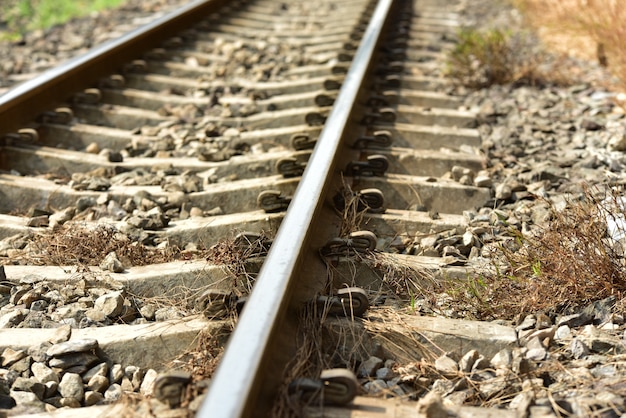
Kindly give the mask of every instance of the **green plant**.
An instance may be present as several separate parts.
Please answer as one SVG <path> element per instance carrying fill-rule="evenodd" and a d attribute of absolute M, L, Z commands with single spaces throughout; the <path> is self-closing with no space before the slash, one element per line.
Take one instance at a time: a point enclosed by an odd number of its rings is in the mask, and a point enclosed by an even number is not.
<path fill-rule="evenodd" d="M 473 29 L 462 29 L 458 35 L 458 43 L 449 56 L 450 74 L 464 81 L 466 84 L 478 86 L 505 83 L 511 80 L 510 54 L 509 41 L 510 33 L 495 29 L 484 31 L 480 31 Z"/>
<path fill-rule="evenodd" d="M 562 77 L 560 72 L 552 68 L 547 72 L 542 69 L 542 64 L 548 60 L 545 53 L 537 48 L 537 40 L 528 32 L 514 32 L 497 28 L 483 30 L 468 28 L 459 30 L 457 45 L 448 53 L 447 62 L 447 73 L 461 84 L 473 88 L 481 88 L 496 84 L 518 83 L 531 85 L 553 83 L 564 84 L 566 80 Z"/>
<path fill-rule="evenodd" d="M 0 39 L 15 39 L 23 36 L 26 32 L 38 29 L 45 29 L 55 25 L 63 23 L 75 17 L 85 16 L 95 11 L 116 7 L 122 4 L 125 0 L 97 0 L 93 1 L 85 0 L 10 0 L 0 5 L 0 15 L 5 28 L 4 32 L 0 32 Z"/>

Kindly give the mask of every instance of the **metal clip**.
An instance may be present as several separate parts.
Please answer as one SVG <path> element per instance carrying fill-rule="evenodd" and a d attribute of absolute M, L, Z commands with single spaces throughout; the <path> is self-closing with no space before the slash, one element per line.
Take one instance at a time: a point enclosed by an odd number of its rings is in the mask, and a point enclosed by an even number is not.
<path fill-rule="evenodd" d="M 123 72 L 128 73 L 146 73 L 147 71 L 148 66 L 146 62 L 147 61 L 142 60 L 138 59 L 140 60 L 134 60 L 128 64 L 127 63 L 124 67 Z"/>
<path fill-rule="evenodd" d="M 388 88 L 399 88 L 401 85 L 401 78 L 399 75 L 394 74 L 390 75 L 384 76 L 380 83 L 380 85 L 381 85 Z"/>
<path fill-rule="evenodd" d="M 307 402 L 319 401 L 326 405 L 345 405 L 351 402 L 357 395 L 359 386 L 358 381 L 354 373 L 347 369 L 329 369 L 323 371 L 318 379 L 306 378 L 300 378 L 296 379 L 289 384 L 288 390 L 291 395 L 298 396 L 302 401 Z"/>
<path fill-rule="evenodd" d="M 317 106 L 324 107 L 332 106 L 334 103 L 337 96 L 337 94 L 320 94 L 315 97 L 315 103 Z"/>
<path fill-rule="evenodd" d="M 359 231 L 351 233 L 347 238 L 334 238 L 328 241 L 324 247 L 319 251 L 323 257 L 336 257 L 343 256 L 347 257 L 358 254 L 362 255 L 375 250 L 377 241 L 375 234 L 369 231 Z"/>
<path fill-rule="evenodd" d="M 362 118 L 361 123 L 365 125 L 371 125 L 379 123 L 385 123 L 390 124 L 395 122 L 396 118 L 396 113 L 394 109 L 390 108 L 379 108 L 381 109 L 376 109 L 372 112 L 367 114 Z"/>
<path fill-rule="evenodd" d="M 101 81 L 99 85 L 103 88 L 105 88 L 120 89 L 124 87 L 126 83 L 126 81 L 123 75 L 118 74 L 114 74 Z"/>
<path fill-rule="evenodd" d="M 356 210 L 359 212 L 366 211 L 370 213 L 380 213 L 384 212 L 384 195 L 379 189 L 373 188 L 369 188 L 358 191 L 357 193 L 351 192 L 351 196 L 347 196 L 349 198 L 353 197 L 357 199 L 357 205 Z M 346 204 L 346 196 L 341 191 L 333 199 L 336 209 L 340 212 L 344 212 Z"/>
<path fill-rule="evenodd" d="M 353 148 L 361 149 L 378 148 L 389 148 L 392 144 L 392 139 L 391 132 L 386 130 L 378 130 L 373 133 L 373 136 L 364 136 L 357 139 L 353 145 Z"/>
<path fill-rule="evenodd" d="M 342 82 L 337 79 L 333 79 L 332 78 L 324 80 L 323 85 L 324 89 L 327 90 L 338 90 L 341 88 Z"/>
<path fill-rule="evenodd" d="M 282 175 L 287 178 L 301 176 L 304 171 L 306 166 L 306 162 L 298 161 L 296 158 L 290 157 L 281 159 L 276 163 L 276 170 Z"/>
<path fill-rule="evenodd" d="M 38 141 L 39 137 L 38 131 L 32 128 L 23 128 L 15 132 L 8 133 L 2 136 L 3 145 L 10 146 L 16 144 L 30 143 L 34 143 Z"/>
<path fill-rule="evenodd" d="M 355 287 L 339 289 L 336 295 L 332 296 L 318 296 L 317 301 L 317 305 L 330 315 L 350 317 L 361 317 L 369 307 L 369 301 L 366 293 L 363 289 Z"/>
<path fill-rule="evenodd" d="M 324 124 L 328 116 L 329 111 L 325 110 L 321 110 L 317 112 L 311 112 L 307 114 L 306 113 L 305 119 L 306 123 L 310 126 L 320 126 Z"/>
<path fill-rule="evenodd" d="M 290 143 L 293 148 L 298 151 L 305 150 L 313 149 L 318 139 L 312 139 L 309 135 L 304 133 L 299 134 L 294 134 L 290 139 Z"/>
<path fill-rule="evenodd" d="M 284 211 L 286 211 L 291 201 L 291 197 L 287 197 L 283 196 L 281 192 L 277 190 L 269 190 L 261 192 L 258 196 L 257 201 L 257 205 L 267 213 L 274 213 Z"/>
<path fill-rule="evenodd" d="M 145 54 L 145 56 L 147 59 L 159 61 L 165 61 L 167 57 L 167 52 L 165 48 L 155 48 Z"/>
<path fill-rule="evenodd" d="M 334 74 L 346 74 L 348 71 L 349 67 L 347 64 L 343 63 L 340 64 L 338 63 L 331 68 L 331 73 Z"/>
<path fill-rule="evenodd" d="M 353 161 L 349 163 L 346 169 L 346 174 L 349 176 L 383 176 L 389 167 L 388 159 L 383 155 L 372 155 L 367 157 L 367 161 Z"/>
<path fill-rule="evenodd" d="M 77 93 L 74 97 L 74 102 L 84 104 L 95 104 L 99 103 L 102 98 L 102 95 L 100 90 L 96 88 L 90 88 L 83 91 L 84 92 Z"/>
<path fill-rule="evenodd" d="M 40 117 L 41 123 L 46 123 L 64 125 L 68 125 L 72 120 L 74 116 L 72 110 L 66 107 L 56 108 L 54 111 L 47 111 L 43 113 Z"/>

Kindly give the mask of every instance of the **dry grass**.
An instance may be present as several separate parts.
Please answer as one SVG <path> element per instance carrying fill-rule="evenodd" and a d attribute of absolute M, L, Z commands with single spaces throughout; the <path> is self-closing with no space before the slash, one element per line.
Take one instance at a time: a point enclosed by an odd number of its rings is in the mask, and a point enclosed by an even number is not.
<path fill-rule="evenodd" d="M 570 54 L 581 56 L 588 59 L 595 59 L 603 65 L 608 66 L 611 72 L 620 79 L 622 88 L 626 87 L 626 52 L 623 48 L 626 38 L 626 28 L 623 23 L 626 19 L 626 10 L 622 1 L 618 0 L 564 0 L 554 1 L 532 0 L 514 0 L 513 3 L 517 5 L 527 17 L 527 22 L 536 27 L 547 44 L 554 48 Z"/>
<path fill-rule="evenodd" d="M 206 257 L 207 261 L 217 265 L 226 265 L 235 278 L 234 288 L 246 294 L 250 293 L 256 279 L 257 271 L 250 271 L 248 265 L 248 261 L 254 258 L 266 256 L 271 245 L 271 241 L 267 234 L 263 230 L 260 234 L 250 233 L 240 233 L 231 238 L 223 239 L 209 249 Z"/>
<path fill-rule="evenodd" d="M 306 377 L 316 379 L 324 369 L 329 368 L 328 360 L 324 355 L 325 350 L 322 335 L 322 322 L 323 314 L 314 302 L 303 308 L 300 315 L 296 346 L 298 347 L 296 354 L 285 369 L 284 383 L 279 390 L 278 398 L 271 413 L 271 417 L 290 417 L 303 415 L 303 410 L 311 400 L 304 399 L 301 393 L 290 390 L 290 383 L 299 378 Z"/>
<path fill-rule="evenodd" d="M 427 265 L 421 265 L 413 260 L 409 263 L 403 263 L 401 259 L 390 254 L 382 253 L 373 253 L 368 255 L 362 260 L 373 269 L 382 273 L 382 284 L 384 289 L 388 289 L 398 298 L 405 301 L 409 301 L 419 297 L 428 299 L 432 298 L 434 290 L 438 287 L 433 274 Z"/>
<path fill-rule="evenodd" d="M 502 245 L 493 258 L 493 273 L 471 278 L 463 286 L 453 285 L 447 290 L 458 300 L 469 304 L 479 318 L 511 318 L 520 313 L 529 312 L 568 313 L 593 301 L 613 296 L 620 300 L 626 290 L 626 264 L 624 258 L 624 249 L 626 230 L 626 207 L 619 191 L 601 193 L 597 190 L 588 190 L 581 200 L 568 202 L 562 211 L 551 205 L 552 220 L 532 235 L 524 235 L 517 231 L 511 231 L 516 240 L 510 245 Z"/>
<path fill-rule="evenodd" d="M 73 223 L 69 223 L 64 225 L 60 225 L 51 230 L 46 230 L 33 236 L 27 249 L 22 256 L 22 260 L 34 265 L 55 265 L 98 266 L 109 252 L 115 252 L 125 266 L 137 266 L 191 258 L 191 254 L 174 247 L 168 247 L 164 249 L 150 248 L 120 232 L 114 226 L 102 225 L 93 228 Z"/>

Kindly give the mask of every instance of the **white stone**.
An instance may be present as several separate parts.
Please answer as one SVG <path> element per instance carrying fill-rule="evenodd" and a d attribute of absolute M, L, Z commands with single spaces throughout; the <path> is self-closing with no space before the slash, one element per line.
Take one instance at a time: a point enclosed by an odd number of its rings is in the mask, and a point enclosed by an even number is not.
<path fill-rule="evenodd" d="M 73 398 L 79 401 L 82 401 L 84 397 L 84 388 L 83 384 L 82 379 L 79 374 L 73 373 L 65 373 L 62 378 L 58 389 L 60 394 L 65 398 Z"/>
<path fill-rule="evenodd" d="M 109 380 L 107 377 L 97 374 L 91 378 L 87 384 L 87 388 L 92 391 L 103 393 L 109 386 Z"/>
<path fill-rule="evenodd" d="M 152 396 L 154 389 L 154 385 L 157 378 L 159 374 L 153 369 L 148 369 L 144 377 L 140 387 L 140 393 L 146 396 Z"/>
<path fill-rule="evenodd" d="M 108 317 L 112 318 L 115 317 L 121 313 L 123 308 L 124 302 L 124 298 L 120 292 L 116 291 L 103 295 L 96 299 L 94 306 L 94 310 L 99 311 Z"/>
<path fill-rule="evenodd" d="M 506 348 L 495 354 L 491 360 L 491 364 L 496 368 L 510 368 L 512 360 L 512 353 L 510 349 Z"/>
<path fill-rule="evenodd" d="M 43 363 L 39 362 L 36 362 L 31 365 L 31 370 L 35 378 L 42 383 L 53 382 L 59 383 L 59 375 L 54 371 Z"/>

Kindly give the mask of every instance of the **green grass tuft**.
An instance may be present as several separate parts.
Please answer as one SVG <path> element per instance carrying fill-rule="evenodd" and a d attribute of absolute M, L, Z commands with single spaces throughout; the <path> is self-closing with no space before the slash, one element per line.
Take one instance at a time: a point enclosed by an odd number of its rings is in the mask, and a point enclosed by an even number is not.
<path fill-rule="evenodd" d="M 8 0 L 0 3 L 0 39 L 7 39 L 11 40 L 18 39 L 28 32 L 39 29 L 46 29 L 55 25 L 64 23 L 75 17 L 85 16 L 91 13 L 105 9 L 120 6 L 126 0 Z"/>

